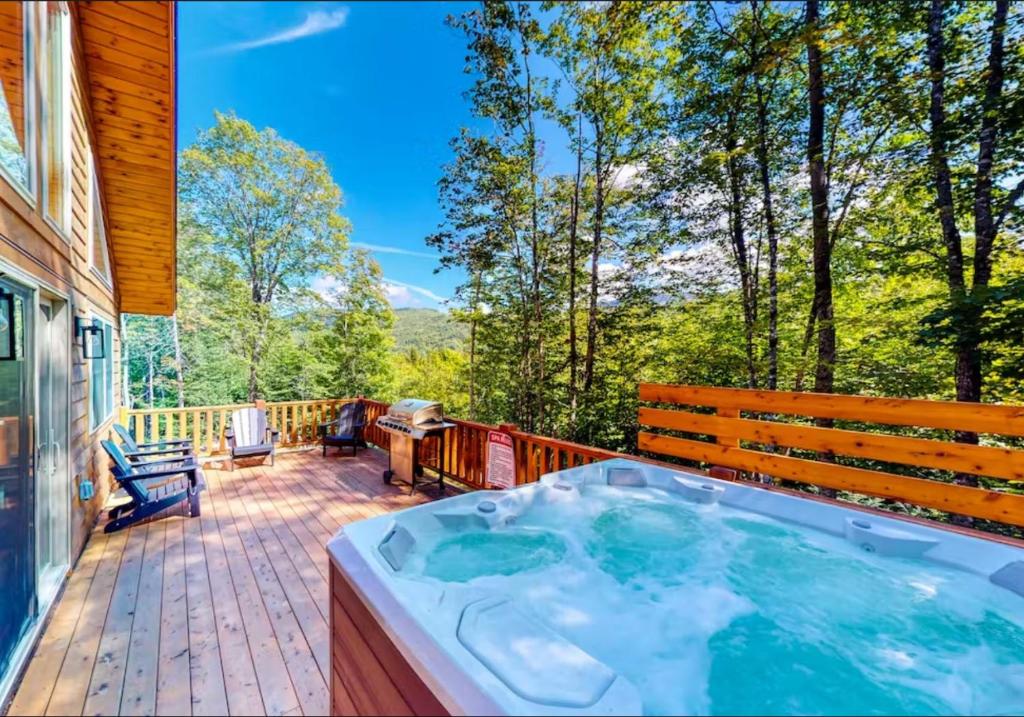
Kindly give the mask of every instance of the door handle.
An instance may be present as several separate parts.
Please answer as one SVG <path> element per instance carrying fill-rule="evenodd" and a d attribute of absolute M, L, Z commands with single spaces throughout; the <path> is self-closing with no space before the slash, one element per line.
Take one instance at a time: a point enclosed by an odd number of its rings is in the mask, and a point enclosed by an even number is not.
<path fill-rule="evenodd" d="M 53 473 L 56 474 L 60 464 L 61 450 L 60 444 L 55 441 L 51 443 L 54 450 L 52 453 L 53 459 Z"/>

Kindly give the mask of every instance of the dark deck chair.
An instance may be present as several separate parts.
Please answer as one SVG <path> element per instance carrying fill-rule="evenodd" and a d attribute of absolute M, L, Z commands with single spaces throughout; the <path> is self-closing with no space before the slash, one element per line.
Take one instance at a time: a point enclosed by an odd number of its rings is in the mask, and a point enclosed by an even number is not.
<path fill-rule="evenodd" d="M 173 440 L 138 444 L 127 428 L 120 424 L 115 423 L 112 428 L 121 440 L 121 450 L 131 463 L 141 463 L 150 459 L 173 460 L 181 460 L 183 457 L 193 455 L 191 440 Z"/>
<path fill-rule="evenodd" d="M 271 459 L 271 465 L 274 465 L 275 446 L 279 434 L 278 430 L 270 427 L 267 421 L 266 412 L 262 409 L 252 407 L 235 410 L 232 414 L 230 425 L 225 434 L 230 448 L 230 469 L 234 471 L 234 460 L 237 458 L 269 455 Z"/>
<path fill-rule="evenodd" d="M 133 464 L 113 441 L 103 440 L 101 444 L 113 462 L 112 473 L 129 497 L 130 502 L 113 507 L 108 513 L 110 520 L 104 528 L 105 533 L 111 533 L 139 522 L 182 501 L 188 501 L 191 517 L 200 516 L 199 492 L 204 488 L 202 470 L 192 457 L 156 461 L 151 463 Z"/>
<path fill-rule="evenodd" d="M 326 456 L 327 446 L 335 446 L 339 448 L 339 452 L 345 446 L 351 446 L 355 456 L 359 447 L 366 448 L 363 432 L 365 424 L 365 405 L 361 402 L 353 402 L 342 405 L 337 417 L 332 421 L 321 423 L 318 427 L 323 448 L 323 455 Z"/>

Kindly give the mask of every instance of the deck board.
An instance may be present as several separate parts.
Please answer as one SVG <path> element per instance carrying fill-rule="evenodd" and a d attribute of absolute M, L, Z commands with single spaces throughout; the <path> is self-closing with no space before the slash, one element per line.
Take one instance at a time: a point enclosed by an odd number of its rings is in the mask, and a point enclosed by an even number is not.
<path fill-rule="evenodd" d="M 97 581 L 103 554 L 107 546 L 108 536 L 102 534 L 90 542 L 79 561 L 79 567 L 69 580 L 62 600 L 54 613 L 49 629 L 42 637 L 36 649 L 35 655 L 24 676 L 21 689 L 12 703 L 12 709 L 22 714 L 45 714 L 53 693 L 53 686 L 57 681 L 66 662 L 70 665 L 78 663 L 83 651 L 80 646 L 74 644 L 74 638 L 83 614 L 87 596 Z M 99 600 L 95 598 L 91 604 L 99 604 Z M 100 624 L 105 613 L 103 608 Z M 86 687 L 89 681 L 86 673 Z M 114 548 L 119 554 L 120 548 Z"/>
<path fill-rule="evenodd" d="M 329 575 L 324 543 L 343 524 L 424 502 L 424 495 L 408 496 L 405 488 L 384 486 L 379 476 L 387 464 L 386 455 L 370 448 L 355 456 L 309 451 L 278 455 L 275 466 L 256 464 L 230 472 L 209 465 L 200 518 L 190 519 L 181 505 L 150 522 L 107 536 L 98 524 L 37 647 L 9 709 L 10 714 L 325 714 L 332 675 L 329 653 Z"/>

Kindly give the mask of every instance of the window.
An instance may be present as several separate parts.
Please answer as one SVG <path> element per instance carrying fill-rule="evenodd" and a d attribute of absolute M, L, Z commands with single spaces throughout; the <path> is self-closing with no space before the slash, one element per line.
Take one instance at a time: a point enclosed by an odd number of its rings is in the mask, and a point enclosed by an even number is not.
<path fill-rule="evenodd" d="M 33 183 L 32 172 L 34 152 L 33 145 L 33 114 L 34 102 L 30 43 L 33 14 L 28 3 L 14 2 L 5 2 L 0 5 L 0 46 L 3 60 L 0 64 L 0 173 L 22 193 L 31 199 Z"/>
<path fill-rule="evenodd" d="M 104 217 L 99 185 L 94 161 L 90 154 L 89 168 L 90 185 L 89 257 L 92 270 L 107 286 L 112 286 L 111 278 Z"/>
<path fill-rule="evenodd" d="M 113 332 L 111 323 L 99 317 L 94 317 L 103 328 L 103 350 L 104 358 L 89 359 L 90 369 L 90 430 L 95 430 L 106 422 L 111 416 L 113 412 L 114 393 L 113 358 Z"/>
<path fill-rule="evenodd" d="M 70 231 L 71 205 L 70 196 L 71 180 L 70 137 L 70 33 L 68 8 L 64 2 L 47 2 L 40 4 L 41 42 L 40 61 L 41 65 L 43 160 L 43 200 L 45 216 L 67 237 Z"/>

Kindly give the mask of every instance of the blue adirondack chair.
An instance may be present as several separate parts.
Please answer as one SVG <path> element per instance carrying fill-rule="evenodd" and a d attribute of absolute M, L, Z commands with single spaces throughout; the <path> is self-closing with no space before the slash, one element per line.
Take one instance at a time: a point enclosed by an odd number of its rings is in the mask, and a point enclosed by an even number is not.
<path fill-rule="evenodd" d="M 188 501 L 191 517 L 200 516 L 199 492 L 204 488 L 201 468 L 191 456 L 174 459 L 166 459 L 143 463 L 132 463 L 112 440 L 103 440 L 101 444 L 113 463 L 112 474 L 130 498 L 130 502 L 113 507 L 108 514 L 110 520 L 104 528 L 105 532 L 110 533 L 139 522 L 182 501 Z"/>
<path fill-rule="evenodd" d="M 366 448 L 363 432 L 365 424 L 365 405 L 361 402 L 351 402 L 342 406 L 337 417 L 332 421 L 319 424 L 318 428 L 323 448 L 323 456 L 326 456 L 326 450 L 329 445 L 339 447 L 339 452 L 343 446 L 351 446 L 354 456 L 360 446 Z"/>
<path fill-rule="evenodd" d="M 148 443 L 138 444 L 125 426 L 115 423 L 112 428 L 121 441 L 121 450 L 131 463 L 137 463 L 164 456 L 178 456 L 170 460 L 180 460 L 186 456 L 193 455 L 191 441 L 186 439 L 180 440 L 171 440 Z"/>

